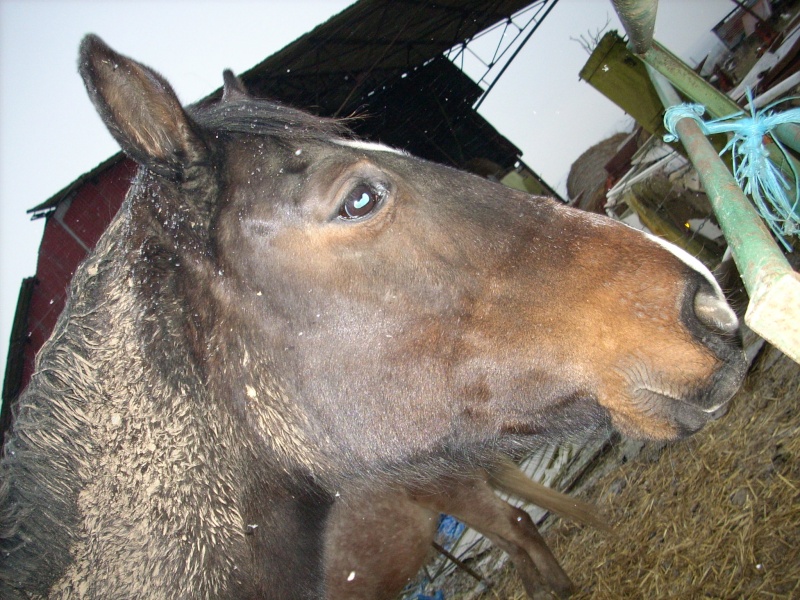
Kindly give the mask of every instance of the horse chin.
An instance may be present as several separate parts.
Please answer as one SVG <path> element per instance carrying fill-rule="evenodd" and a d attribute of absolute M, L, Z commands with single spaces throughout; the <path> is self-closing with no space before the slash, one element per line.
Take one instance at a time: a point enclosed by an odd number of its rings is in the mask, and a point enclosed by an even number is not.
<path fill-rule="evenodd" d="M 626 414 L 612 414 L 612 420 L 616 428 L 625 435 L 633 438 L 664 441 L 679 440 L 695 434 L 711 421 L 721 418 L 727 411 L 728 404 L 727 400 L 717 405 L 706 409 L 697 404 L 692 397 L 679 397 L 671 393 L 649 388 L 638 388 L 633 395 L 633 402 L 636 412 L 636 417 Z"/>
<path fill-rule="evenodd" d="M 726 414 L 731 399 L 739 387 L 746 373 L 747 366 L 742 354 L 732 353 L 727 360 L 720 362 L 710 376 L 690 378 L 686 373 L 670 375 L 641 364 L 623 371 L 623 386 L 616 388 L 617 393 L 607 392 L 602 401 L 611 415 L 614 426 L 622 433 L 633 438 L 656 440 L 675 440 L 687 437 L 697 432 L 710 422 L 720 418 Z"/>

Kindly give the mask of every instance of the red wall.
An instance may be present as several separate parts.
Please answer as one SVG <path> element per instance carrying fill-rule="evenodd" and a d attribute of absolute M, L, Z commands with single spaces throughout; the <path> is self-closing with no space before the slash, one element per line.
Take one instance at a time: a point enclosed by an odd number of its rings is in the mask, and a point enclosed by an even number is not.
<path fill-rule="evenodd" d="M 86 248 L 92 249 L 117 212 L 124 198 L 136 169 L 136 164 L 127 159 L 123 159 L 84 183 L 78 188 L 66 212 L 61 209 L 48 216 L 39 252 L 36 276 L 37 281 L 28 311 L 28 344 L 26 344 L 21 389 L 27 385 L 33 372 L 35 355 L 50 335 L 65 304 L 67 292 L 71 279 L 77 267 L 87 254 Z"/>

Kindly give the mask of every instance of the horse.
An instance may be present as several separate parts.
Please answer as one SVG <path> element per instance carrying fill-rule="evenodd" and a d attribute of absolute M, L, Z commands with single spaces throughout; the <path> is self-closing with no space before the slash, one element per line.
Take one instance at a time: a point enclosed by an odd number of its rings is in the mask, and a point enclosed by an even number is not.
<path fill-rule="evenodd" d="M 337 497 L 327 521 L 324 546 L 325 590 L 329 600 L 390 600 L 399 596 L 429 558 L 435 541 L 440 513 L 453 515 L 480 533 L 510 556 L 529 598 L 569 597 L 574 586 L 552 553 L 527 512 L 504 501 L 494 493 L 497 489 L 557 514 L 611 533 L 607 522 L 595 507 L 530 480 L 512 461 L 501 457 L 492 470 L 478 469 L 439 481 L 425 489 L 378 490 L 372 485 L 352 486 Z"/>
<path fill-rule="evenodd" d="M 140 165 L 124 204 L 70 284 L 69 300 L 49 340 L 39 352 L 32 380 L 15 405 L 15 420 L 0 462 L 0 596 L 19 597 L 324 598 L 324 530 L 337 492 L 359 478 L 383 486 L 422 486 L 573 432 L 613 426 L 625 435 L 664 440 L 686 437 L 725 411 L 746 370 L 736 319 L 713 276 L 691 256 L 620 223 L 513 190 L 348 134 L 345 124 L 243 94 L 228 71 L 222 100 L 184 108 L 165 78 L 89 34 L 80 46 L 79 70 L 100 117 L 126 154 Z"/>

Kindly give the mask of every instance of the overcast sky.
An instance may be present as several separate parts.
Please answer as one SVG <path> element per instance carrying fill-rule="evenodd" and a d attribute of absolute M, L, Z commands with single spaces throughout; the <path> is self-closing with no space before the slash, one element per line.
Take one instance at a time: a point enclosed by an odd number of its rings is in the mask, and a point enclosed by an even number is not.
<path fill-rule="evenodd" d="M 154 0 L 0 0 L 0 366 L 3 373 L 19 286 L 23 277 L 34 275 L 43 220 L 31 222 L 25 213 L 119 150 L 91 106 L 75 68 L 79 39 L 89 32 L 97 33 L 117 50 L 151 66 L 167 77 L 185 104 L 197 100 L 219 87 L 224 67 L 242 73 L 350 4 L 347 0 Z M 563 194 L 570 163 L 595 142 L 630 127 L 630 120 L 616 107 L 577 76 L 589 56 L 573 38 L 595 32 L 610 20 L 609 28 L 621 29 L 609 0 L 560 0 L 483 104 L 480 112 L 523 152 L 523 160 Z M 708 30 L 735 6 L 730 0 L 661 0 L 655 37 L 693 66 L 703 58 L 714 40 Z"/>

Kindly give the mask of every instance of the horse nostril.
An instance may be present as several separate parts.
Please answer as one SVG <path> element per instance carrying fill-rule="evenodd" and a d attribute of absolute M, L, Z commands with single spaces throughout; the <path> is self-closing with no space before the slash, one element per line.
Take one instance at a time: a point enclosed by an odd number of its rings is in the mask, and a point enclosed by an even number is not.
<path fill-rule="evenodd" d="M 725 300 L 710 292 L 701 290 L 696 295 L 694 301 L 694 310 L 697 317 L 705 326 L 722 333 L 735 333 L 739 326 L 739 321 L 735 314 Z"/>
<path fill-rule="evenodd" d="M 717 420 L 721 418 L 727 414 L 729 408 L 729 404 L 727 402 L 713 409 L 706 411 L 709 416 L 711 420 Z"/>

